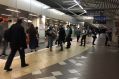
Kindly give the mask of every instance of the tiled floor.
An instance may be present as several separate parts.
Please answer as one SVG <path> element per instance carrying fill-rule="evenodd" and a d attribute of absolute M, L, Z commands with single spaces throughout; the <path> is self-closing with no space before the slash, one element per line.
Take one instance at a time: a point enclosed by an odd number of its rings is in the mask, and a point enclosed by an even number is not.
<path fill-rule="evenodd" d="M 50 66 L 46 68 L 41 69 L 33 72 L 34 73 L 30 73 L 22 77 L 16 79 L 119 79 L 118 72 L 119 74 L 119 49 L 112 47 L 96 46 L 98 47 L 92 47 L 89 49 L 85 51 L 81 54 L 77 55 L 66 60 L 60 62 L 54 65 Z"/>
<path fill-rule="evenodd" d="M 119 74 L 119 49 L 113 46 L 107 47 L 104 46 L 104 38 L 102 38 L 102 37 L 98 39 L 97 42 L 96 46 L 91 46 L 89 42 L 88 41 L 88 45 L 85 47 L 80 47 L 79 44 L 74 41 L 73 40 L 71 49 L 64 49 L 64 51 L 59 51 L 59 47 L 54 47 L 53 52 L 49 52 L 49 50 L 47 49 L 43 49 L 37 52 L 31 53 L 26 56 L 27 61 L 30 65 L 30 66 L 25 68 L 21 68 L 20 69 L 18 60 L 19 61 L 18 57 L 16 58 L 15 59 L 13 63 L 13 71 L 8 73 L 3 71 L 2 69 L 5 62 L 5 60 L 0 63 L 0 79 L 119 79 L 118 72 Z"/>
<path fill-rule="evenodd" d="M 36 73 L 42 73 L 39 70 L 53 65 L 60 62 L 72 57 L 81 53 L 91 47 L 87 45 L 86 47 L 80 47 L 79 44 L 79 42 L 78 44 L 75 40 L 72 42 L 72 46 L 71 49 L 65 49 L 64 47 L 64 51 L 59 51 L 60 49 L 60 47 L 55 46 L 54 45 L 53 50 L 51 53 L 47 48 L 39 50 L 39 51 L 26 54 L 26 58 L 27 62 L 31 65 L 29 67 L 23 68 L 20 67 L 20 63 L 19 60 L 20 62 L 19 55 L 17 58 L 16 56 L 11 67 L 13 68 L 13 71 L 8 73 L 3 70 L 4 65 L 6 61 L 7 60 L 1 60 L 0 63 L 1 61 L 0 66 L 0 79 L 15 79 L 23 76 L 33 72 Z M 60 73 L 55 73 L 58 74 Z M 37 72 L 34 72 L 35 71 Z"/>

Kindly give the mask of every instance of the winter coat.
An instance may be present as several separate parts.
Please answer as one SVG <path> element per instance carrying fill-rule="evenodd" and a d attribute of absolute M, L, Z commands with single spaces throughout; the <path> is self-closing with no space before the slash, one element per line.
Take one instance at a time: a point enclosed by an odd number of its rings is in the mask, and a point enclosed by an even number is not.
<path fill-rule="evenodd" d="M 27 48 L 26 39 L 26 35 L 23 27 L 21 27 L 23 26 L 17 23 L 15 24 L 13 24 L 10 29 L 10 42 L 9 40 L 10 44 L 10 47 L 14 49 L 18 49 L 22 47 L 23 48 L 25 48 L 23 49 Z"/>

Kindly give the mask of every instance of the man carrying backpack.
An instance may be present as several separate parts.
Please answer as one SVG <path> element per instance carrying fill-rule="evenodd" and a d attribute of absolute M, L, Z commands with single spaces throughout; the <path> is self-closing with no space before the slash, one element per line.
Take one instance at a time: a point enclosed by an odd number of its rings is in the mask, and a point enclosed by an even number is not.
<path fill-rule="evenodd" d="M 24 51 L 27 47 L 26 40 L 26 36 L 23 26 L 21 25 L 22 23 L 22 19 L 18 19 L 16 24 L 13 24 L 9 30 L 8 31 L 6 35 L 8 35 L 6 36 L 6 40 L 7 39 L 10 44 L 11 51 L 10 55 L 9 55 L 5 65 L 4 70 L 9 71 L 13 70 L 11 69 L 13 68 L 10 68 L 11 65 L 14 57 L 17 51 L 19 51 L 21 62 L 21 67 L 25 67 L 29 65 L 27 63 L 26 65 L 25 58 L 25 51 Z M 7 36 L 11 36 L 9 37 L 7 37 Z"/>

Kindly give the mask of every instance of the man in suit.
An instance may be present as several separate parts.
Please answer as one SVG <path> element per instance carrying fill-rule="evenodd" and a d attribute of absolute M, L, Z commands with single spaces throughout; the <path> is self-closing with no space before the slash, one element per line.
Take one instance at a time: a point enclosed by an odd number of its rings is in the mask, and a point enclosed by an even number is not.
<path fill-rule="evenodd" d="M 25 58 L 25 51 L 24 51 L 26 47 L 27 49 L 26 40 L 26 35 L 24 29 L 22 25 L 22 19 L 18 19 L 16 24 L 13 24 L 9 30 L 9 35 L 10 35 L 8 43 L 9 41 L 10 43 L 11 52 L 10 55 L 8 57 L 7 61 L 5 65 L 4 70 L 9 71 L 11 71 L 13 69 L 9 67 L 11 66 L 11 65 L 14 57 L 17 51 L 19 51 L 21 62 L 21 67 L 25 67 L 29 65 L 27 63 L 26 65 Z"/>

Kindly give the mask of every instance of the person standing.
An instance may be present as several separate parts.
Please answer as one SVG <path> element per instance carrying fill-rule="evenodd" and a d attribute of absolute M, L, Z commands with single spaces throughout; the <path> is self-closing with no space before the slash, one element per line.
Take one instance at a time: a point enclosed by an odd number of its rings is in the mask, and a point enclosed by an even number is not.
<path fill-rule="evenodd" d="M 29 39 L 29 46 L 31 50 L 31 52 L 32 52 L 34 48 L 36 52 L 36 48 L 38 47 L 38 40 L 37 35 L 37 31 L 32 23 L 31 25 L 30 23 L 29 30 L 28 28 L 27 32 Z"/>
<path fill-rule="evenodd" d="M 86 37 L 87 35 L 86 30 L 83 30 L 81 41 L 81 45 L 80 46 L 82 46 L 82 45 L 85 46 L 86 44 Z"/>
<path fill-rule="evenodd" d="M 80 36 L 80 32 L 81 34 L 79 27 L 76 32 L 77 37 L 77 41 L 78 43 Z"/>
<path fill-rule="evenodd" d="M 95 41 L 97 37 L 96 34 L 97 36 L 95 29 L 93 29 L 92 32 L 92 39 L 93 37 L 92 45 L 95 45 Z"/>
<path fill-rule="evenodd" d="M 105 46 L 110 46 L 109 42 L 110 40 L 110 34 L 106 29 L 105 37 L 106 41 L 105 39 Z"/>
<path fill-rule="evenodd" d="M 40 39 L 39 34 L 38 27 L 34 28 L 36 29 L 37 35 L 36 34 L 37 38 L 37 47 L 39 47 L 39 37 Z"/>
<path fill-rule="evenodd" d="M 49 47 L 51 52 L 52 50 L 53 43 L 55 36 L 56 38 L 56 34 L 52 26 L 51 25 L 47 31 L 48 43 L 48 49 Z"/>
<path fill-rule="evenodd" d="M 12 71 L 12 68 L 10 68 L 11 65 L 14 57 L 17 51 L 19 51 L 21 62 L 21 67 L 25 67 L 29 65 L 27 63 L 26 65 L 25 58 L 25 51 L 23 51 L 27 48 L 26 41 L 26 35 L 24 29 L 22 25 L 22 19 L 18 19 L 16 24 L 13 24 L 9 30 L 9 39 L 11 51 L 10 55 L 9 55 L 5 65 L 4 70 L 8 71 Z"/>
<path fill-rule="evenodd" d="M 61 52 L 63 49 L 63 43 L 65 40 L 65 35 L 66 37 L 65 30 L 62 25 L 59 27 L 59 31 L 58 34 L 59 32 L 58 41 L 61 47 Z"/>
<path fill-rule="evenodd" d="M 66 36 L 67 47 L 65 48 L 70 48 L 72 39 L 71 37 L 72 33 L 72 30 L 70 26 L 68 25 L 67 24 Z"/>
<path fill-rule="evenodd" d="M 3 25 L 2 27 L 3 18 L 0 18 L 0 47 L 2 45 L 2 41 L 3 35 Z"/>
<path fill-rule="evenodd" d="M 8 46 L 8 42 L 9 41 L 5 40 L 5 36 L 8 31 L 8 29 L 12 26 L 10 25 L 12 22 L 12 20 L 8 20 L 8 27 L 5 27 L 4 29 L 4 33 L 3 37 L 4 35 L 3 42 L 3 47 L 2 54 L 0 56 L 8 56 L 6 53 L 6 51 Z"/>

